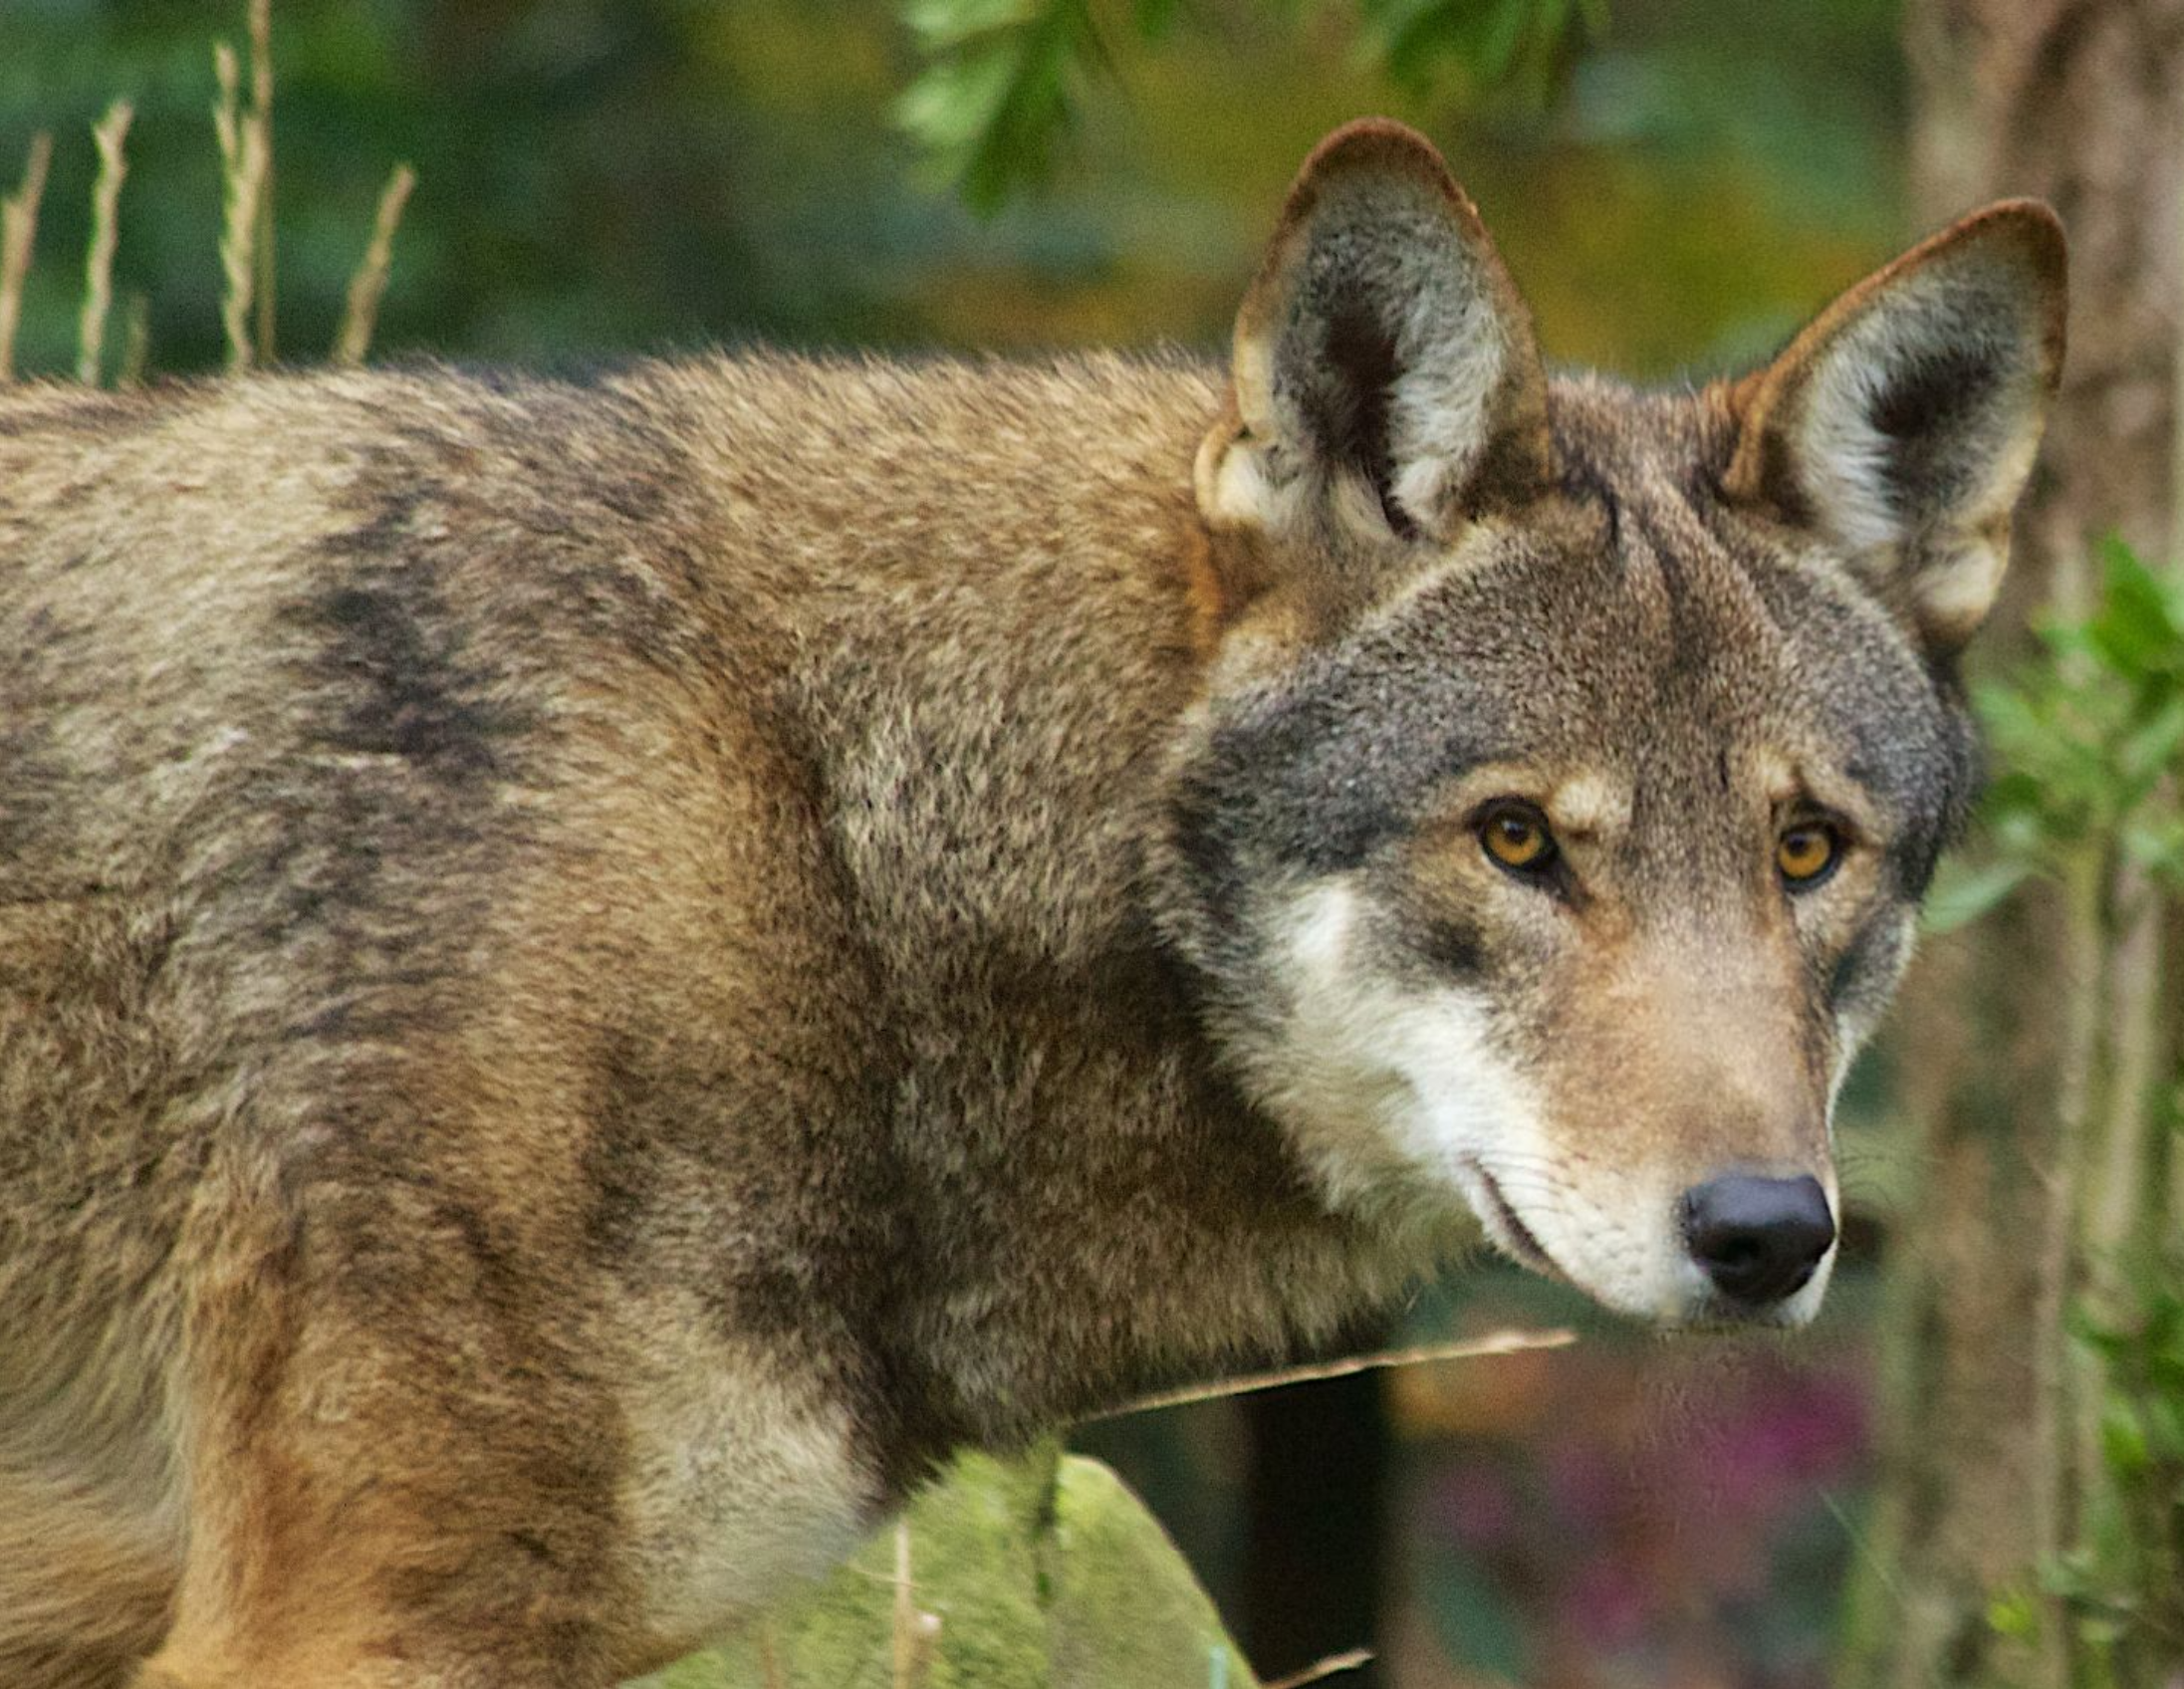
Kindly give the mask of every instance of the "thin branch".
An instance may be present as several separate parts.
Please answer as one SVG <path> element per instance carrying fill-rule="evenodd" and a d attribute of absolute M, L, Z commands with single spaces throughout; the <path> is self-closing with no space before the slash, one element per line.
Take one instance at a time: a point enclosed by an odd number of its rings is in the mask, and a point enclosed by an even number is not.
<path fill-rule="evenodd" d="M 1294 1384 L 1353 1375 L 1363 1371 L 1488 1357 L 1571 1346 L 1577 1338 L 1573 1330 L 1557 1328 L 1542 1330 L 1511 1329 L 1464 1341 L 1371 1352 L 1154 1393 L 1088 1416 L 1088 1422 L 1250 1393 Z"/>
<path fill-rule="evenodd" d="M 788 1689 L 788 1680 L 781 1665 L 773 1623 L 767 1622 L 758 1626 L 757 1639 L 762 1685 L 762 1689 Z"/>
<path fill-rule="evenodd" d="M 916 1606 L 911 1565 L 911 1536 L 908 1521 L 898 1521 L 895 1533 L 894 1594 L 891 1629 L 891 1689 L 922 1689 L 928 1676 L 941 1625 L 938 1614 L 921 1610 Z"/>
<path fill-rule="evenodd" d="M 374 330 L 377 312 L 387 284 L 393 237 L 417 177 L 408 164 L 396 164 L 380 196 L 375 215 L 373 231 L 365 253 L 350 285 L 345 312 L 332 357 L 337 364 L 358 365 L 364 362 Z"/>
<path fill-rule="evenodd" d="M 914 1689 L 915 1654 L 913 1628 L 915 1609 L 913 1595 L 910 1528 L 907 1521 L 898 1521 L 894 1535 L 894 1568 L 891 1633 L 893 1689 Z"/>
<path fill-rule="evenodd" d="M 16 194 L 0 200 L 0 383 L 13 379 L 13 357 L 39 212 L 51 159 L 52 141 L 50 133 L 40 132 L 32 138 L 24 180 Z"/>
<path fill-rule="evenodd" d="M 1338 1674 L 1362 1668 L 1374 1658 L 1372 1651 L 1363 1647 L 1325 1658 L 1299 1672 L 1266 1684 L 1263 1689 L 1300 1689 Z"/>
<path fill-rule="evenodd" d="M 87 385 L 97 385 L 101 379 L 107 324 L 112 304 L 113 267 L 118 240 L 118 205 L 126 170 L 125 141 L 134 115 L 131 104 L 118 99 L 92 130 L 100 161 L 93 192 L 93 229 L 86 262 L 86 292 L 80 320 L 77 377 Z"/>

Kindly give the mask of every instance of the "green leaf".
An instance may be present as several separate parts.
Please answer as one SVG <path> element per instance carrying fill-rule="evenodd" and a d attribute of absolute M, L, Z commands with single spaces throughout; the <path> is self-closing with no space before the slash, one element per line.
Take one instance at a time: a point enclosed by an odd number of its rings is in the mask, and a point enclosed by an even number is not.
<path fill-rule="evenodd" d="M 896 122 L 921 145 L 933 167 L 978 211 L 991 214 L 1016 192 L 1046 178 L 1058 138 L 1071 121 L 1074 84 L 1097 48 L 1087 0 L 915 0 L 907 16 L 913 31 L 936 57 L 896 103 Z"/>
<path fill-rule="evenodd" d="M 948 155 L 963 154 L 976 147 L 982 132 L 994 121 L 994 110 L 1006 97 L 1011 68 L 1005 55 L 984 54 L 950 60 L 931 67 L 904 92 L 897 107 L 898 121 L 937 152 Z"/>
<path fill-rule="evenodd" d="M 2103 1403 L 2100 1430 L 2103 1458 L 2112 1472 L 2127 1479 L 2144 1471 L 2151 1462 L 2146 1429 L 2128 1401 L 2111 1396 Z"/>
<path fill-rule="evenodd" d="M 2127 734 L 2117 748 L 2118 763 L 2131 774 L 2160 773 L 2176 764 L 2180 748 L 2184 748 L 2184 695 L 2176 695 L 2159 701 L 2143 724 Z"/>
<path fill-rule="evenodd" d="M 2098 1588 L 2098 1569 L 2092 1550 L 2078 1545 L 2044 1557 L 2038 1568 L 2039 1583 L 2045 1592 L 2055 1597 L 2071 1600 L 2083 1598 Z"/>
<path fill-rule="evenodd" d="M 2184 607 L 2174 587 L 2147 567 L 2121 540 L 2111 537 L 2099 548 L 2104 580 L 2101 605 L 2086 624 L 2086 635 L 2111 671 L 2129 680 L 2151 673 L 2175 672 L 2184 653 Z"/>
<path fill-rule="evenodd" d="M 1944 868 L 1924 906 L 1921 918 L 1922 929 L 1935 935 L 1958 930 L 1992 910 L 2017 889 L 2033 871 L 2030 863 L 2020 860 L 2004 860 L 1969 869 Z"/>
<path fill-rule="evenodd" d="M 2151 1396 L 2144 1405 L 2144 1431 L 2145 1449 L 2149 1457 L 2171 1467 L 2184 1465 L 2184 1401 L 2174 1392 Z"/>
<path fill-rule="evenodd" d="M 2134 865 L 2160 878 L 2172 880 L 2184 879 L 2184 817 L 2164 815 L 2133 820 L 2123 828 L 2121 842 L 2124 856 Z"/>
<path fill-rule="evenodd" d="M 1360 0 L 1359 8 L 1367 50 L 1391 79 L 1418 92 L 1429 90 L 1443 69 L 1454 68 L 1476 89 L 1510 88 L 1535 100 L 1546 97 L 1559 56 L 1583 33 L 1597 33 L 1604 21 L 1603 0 Z"/>
<path fill-rule="evenodd" d="M 2030 1640 L 2038 1635 L 2040 1628 L 2040 1608 L 2037 1599 L 2029 1590 L 2013 1590 L 1999 1594 L 1992 1599 L 1987 1610 L 1987 1619 L 1990 1627 L 2000 1635 L 2021 1640 Z"/>
<path fill-rule="evenodd" d="M 932 55 L 951 51 L 988 36 L 1020 29 L 1035 20 L 1040 8 L 1038 0 L 904 0 L 901 17 L 922 50 Z"/>
<path fill-rule="evenodd" d="M 1518 60 L 1537 10 L 1543 29 L 1552 30 L 1558 20 L 1551 21 L 1553 10 L 1559 10 L 1558 0 L 1499 0 L 1499 4 L 1479 8 L 1486 20 L 1483 37 L 1476 52 L 1474 66 L 1481 79 L 1489 83 L 1506 82 Z"/>
<path fill-rule="evenodd" d="M 917 145 L 930 172 L 953 187 L 973 208 L 987 214 L 1047 177 L 1060 139 L 1072 124 L 1078 88 L 1086 73 L 1101 68 L 1102 46 L 1089 0 L 901 0 L 900 17 L 924 63 L 894 107 L 897 124 Z M 1608 0 L 1359 0 L 1360 31 L 1369 55 L 1389 78 L 1422 91 L 1451 66 L 1478 89 L 1509 89 L 1543 102 L 1576 42 L 1605 30 Z M 1173 30 L 1186 0 L 1129 0 L 1127 15 L 1139 39 L 1158 42 Z M 1275 9 L 1286 18 L 1307 8 L 1287 0 Z"/>

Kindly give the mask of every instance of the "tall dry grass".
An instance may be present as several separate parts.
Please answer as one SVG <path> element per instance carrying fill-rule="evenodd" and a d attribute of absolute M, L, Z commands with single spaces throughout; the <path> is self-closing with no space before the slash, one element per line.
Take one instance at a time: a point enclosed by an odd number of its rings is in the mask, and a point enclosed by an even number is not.
<path fill-rule="evenodd" d="M 12 380 L 14 352 L 39 215 L 54 146 L 50 133 L 41 132 L 32 139 L 26 173 L 17 192 L 0 201 L 0 381 Z"/>
<path fill-rule="evenodd" d="M 133 107 L 126 100 L 117 100 L 92 131 L 99 158 L 99 169 L 93 192 L 93 230 L 87 254 L 85 297 L 80 318 L 77 372 L 79 380 L 96 386 L 101 378 L 107 324 L 113 300 L 113 263 L 118 244 L 120 195 L 126 172 L 125 140 L 133 116 Z"/>
<path fill-rule="evenodd" d="M 370 242 L 349 288 L 344 316 L 332 354 L 333 362 L 347 366 L 363 363 L 375 327 L 378 308 L 388 280 L 394 234 L 417 177 L 407 163 L 396 165 L 379 197 Z"/>
<path fill-rule="evenodd" d="M 218 248 L 222 277 L 220 313 L 230 372 L 271 363 L 276 356 L 276 292 L 273 118 L 274 76 L 271 0 L 248 0 L 244 53 L 227 41 L 214 43 L 212 124 L 221 162 L 221 209 Z M 127 140 L 136 110 L 126 99 L 115 101 L 91 130 L 98 161 L 78 326 L 75 375 L 83 384 L 98 385 L 106 378 L 110 330 L 116 307 L 115 271 L 121 191 L 128 172 Z M 33 137 L 24 176 L 17 190 L 0 201 L 0 382 L 11 381 L 39 219 L 55 147 L 50 132 Z M 330 359 L 343 365 L 362 364 L 368 353 L 391 272 L 395 236 L 417 178 L 409 164 L 396 164 L 377 201 L 370 238 L 350 284 Z M 119 386 L 142 381 L 151 359 L 149 297 L 133 291 L 122 298 L 121 348 L 113 378 Z"/>

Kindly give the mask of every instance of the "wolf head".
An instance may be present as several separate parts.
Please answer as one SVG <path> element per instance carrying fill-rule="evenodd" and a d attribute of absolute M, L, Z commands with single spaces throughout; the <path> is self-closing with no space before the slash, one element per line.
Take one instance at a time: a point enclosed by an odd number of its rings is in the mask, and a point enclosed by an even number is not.
<path fill-rule="evenodd" d="M 1661 396 L 1545 375 L 1527 314 L 1476 213 L 1428 142 L 1376 121 L 1332 135 L 1304 166 L 1237 324 L 1230 402 L 1198 454 L 1202 596 L 1218 605 L 1215 671 L 1181 759 L 1165 846 L 1169 933 L 1198 970 L 1223 1052 L 1336 1207 L 1387 1225 L 1436 1227 L 1467 1206 L 1499 1247 L 1620 1309 L 1671 1322 L 1809 1320 L 1825 1288 L 1839 1211 L 1828 1124 L 1835 1090 L 1905 965 L 1918 900 L 1974 793 L 1978 753 L 1953 664 L 1992 603 L 2062 356 L 2065 264 L 2060 226 L 2042 205 L 2003 203 L 1968 218 L 1849 291 L 1765 368 L 1739 382 Z"/>

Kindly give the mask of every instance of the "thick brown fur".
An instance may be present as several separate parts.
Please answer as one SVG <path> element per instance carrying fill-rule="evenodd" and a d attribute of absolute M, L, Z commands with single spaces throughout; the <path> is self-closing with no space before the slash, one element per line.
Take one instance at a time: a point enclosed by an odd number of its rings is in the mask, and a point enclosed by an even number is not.
<path fill-rule="evenodd" d="M 269 376 L 116 396 L 36 386 L 0 398 L 0 1680 L 15 1689 L 605 1684 L 670 1658 L 824 1568 L 953 1447 L 1004 1444 L 1153 1381 L 1309 1348 L 1476 1232 L 1464 1203 L 1282 1065 L 1313 1006 L 1282 983 L 1297 898 L 1341 894 L 1437 938 L 1375 961 L 1375 990 L 1443 966 L 1481 1001 L 1534 1001 L 1492 1055 L 1565 1114 L 1621 1089 L 1659 1095 L 1627 1151 L 1678 1182 L 1739 1161 L 1820 1169 L 1831 1083 L 1893 976 L 1909 906 L 1970 780 L 1954 695 L 1917 627 L 1753 491 L 1725 495 L 1749 394 L 1642 397 L 1593 381 L 1545 387 L 1519 302 L 1473 213 L 1422 141 L 1374 124 L 1317 154 L 1243 320 L 1237 390 L 1196 361 L 1084 356 L 1037 366 L 713 358 L 645 364 L 583 386 L 442 370 Z M 1458 760 L 1414 778 L 1422 718 L 1327 691 L 1338 655 L 1397 649 L 1406 606 L 1545 558 L 1615 556 L 1618 521 L 1655 553 L 1654 656 L 1601 646 L 1635 691 L 1542 682 L 1580 742 L 1610 742 L 1649 708 L 1675 643 L 1804 616 L 1919 726 L 1894 754 L 1931 799 L 1873 797 L 1857 873 L 1875 912 L 1820 927 L 1687 899 L 1670 940 L 1645 915 L 1647 844 L 1587 908 L 1601 940 L 1568 967 L 1479 856 Z M 1453 324 L 1466 351 L 1409 413 L 1344 364 L 1334 399 L 1294 383 L 1320 294 L 1350 287 L 1317 202 L 1378 228 L 1385 195 L 1406 242 L 1454 242 L 1440 328 L 1364 307 L 1360 359 L 1402 380 Z M 1709 1042 L 1645 982 L 1676 945 L 1735 930 L 1729 986 L 1768 1009 Z M 1630 795 L 1541 764 L 1542 796 L 1577 860 Z M 1699 1059 L 1679 1038 L 1768 1104 L 1670 1128 Z M 1357 774 L 1322 800 L 1284 700 L 1311 707 Z M 1678 567 L 1804 581 L 1693 611 Z M 1783 782 L 1741 716 L 1687 756 Z M 1802 983 L 1861 942 L 1887 952 L 1825 1005 Z M 1392 674 L 1465 670 L 1424 634 Z M 1441 397 L 1478 375 L 1486 395 L 1438 435 Z M 1394 782 L 1403 812 L 1349 819 L 1342 806 Z"/>

